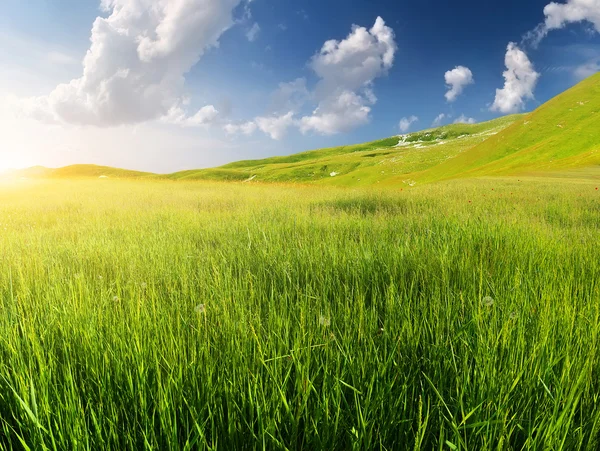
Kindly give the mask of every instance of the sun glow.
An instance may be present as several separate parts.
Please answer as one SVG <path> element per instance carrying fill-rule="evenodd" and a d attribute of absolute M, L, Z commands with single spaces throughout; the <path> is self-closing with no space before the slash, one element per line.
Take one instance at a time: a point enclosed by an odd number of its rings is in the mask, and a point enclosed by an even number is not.
<path fill-rule="evenodd" d="M 10 171 L 10 170 L 19 169 L 32 166 L 36 164 L 31 161 L 31 156 L 27 153 L 23 152 L 19 153 L 10 148 L 4 148 L 0 147 L 0 174 L 3 174 Z"/>

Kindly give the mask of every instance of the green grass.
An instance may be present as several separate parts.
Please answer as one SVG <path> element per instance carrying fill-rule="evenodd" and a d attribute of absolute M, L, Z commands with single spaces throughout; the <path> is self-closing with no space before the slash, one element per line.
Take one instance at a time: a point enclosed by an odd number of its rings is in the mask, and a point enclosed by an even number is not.
<path fill-rule="evenodd" d="M 528 115 L 520 118 L 509 127 L 477 146 L 444 163 L 415 176 L 421 181 L 431 181 L 459 177 L 471 177 L 495 175 L 516 175 L 570 170 L 576 168 L 600 165 L 600 74 L 596 74 L 556 97 Z"/>
<path fill-rule="evenodd" d="M 405 138 L 395 137 L 363 144 L 311 151 L 288 156 L 237 162 L 226 165 L 219 168 L 187 171 L 168 175 L 169 179 L 184 180 L 242 181 L 252 179 L 253 182 L 268 182 L 333 185 L 338 186 L 367 186 L 381 183 L 385 184 L 408 185 L 411 181 L 403 180 L 403 176 L 431 168 L 455 156 L 484 141 L 494 134 L 499 132 L 521 117 L 517 115 L 504 117 L 481 124 L 456 124 L 406 135 Z"/>
<path fill-rule="evenodd" d="M 62 450 L 219 449 L 442 449 L 597 449 L 600 445 L 600 262 L 598 255 L 600 207 L 597 172 L 583 172 L 567 178 L 500 178 L 451 181 L 399 191 L 143 180 L 78 180 L 24 181 L 0 186 L 0 449 Z"/>

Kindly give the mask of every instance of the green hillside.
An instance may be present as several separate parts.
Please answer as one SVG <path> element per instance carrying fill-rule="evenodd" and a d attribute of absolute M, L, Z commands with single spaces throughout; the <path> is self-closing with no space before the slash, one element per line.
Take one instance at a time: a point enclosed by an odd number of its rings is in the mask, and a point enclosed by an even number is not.
<path fill-rule="evenodd" d="M 317 183 L 344 186 L 371 185 L 401 178 L 406 175 L 431 168 L 486 140 L 521 118 L 520 115 L 504 117 L 481 124 L 455 124 L 429 130 L 398 136 L 363 144 L 309 151 L 289 156 L 236 162 L 218 168 L 175 173 L 167 177 L 174 179 L 199 180 L 225 180 L 274 182 Z"/>
<path fill-rule="evenodd" d="M 415 175 L 416 180 L 425 182 L 457 177 L 469 177 L 503 175 L 515 175 L 555 171 L 571 170 L 577 168 L 600 165 L 600 74 L 596 74 L 546 103 L 533 112 L 520 118 L 509 127 L 477 146 L 440 165 Z"/>

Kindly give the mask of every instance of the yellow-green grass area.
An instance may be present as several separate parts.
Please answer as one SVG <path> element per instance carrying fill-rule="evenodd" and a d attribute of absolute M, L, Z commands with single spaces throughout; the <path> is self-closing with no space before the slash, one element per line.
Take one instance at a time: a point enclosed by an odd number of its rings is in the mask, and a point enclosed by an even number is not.
<path fill-rule="evenodd" d="M 524 173 L 539 172 L 569 171 L 574 169 L 600 165 L 600 73 L 587 79 L 543 105 L 533 112 L 520 118 L 504 130 L 480 144 L 450 160 L 414 176 L 420 183 L 457 177 L 473 177 L 495 175 L 519 175 Z"/>
<path fill-rule="evenodd" d="M 522 116 L 514 115 L 479 124 L 454 124 L 430 130 L 398 136 L 363 144 L 316 150 L 288 156 L 236 162 L 218 168 L 186 171 L 168 175 L 167 178 L 178 180 L 203 180 L 269 182 L 277 182 L 342 186 L 365 186 L 381 184 L 395 184 L 402 186 L 412 184 L 412 179 L 403 176 L 431 168 L 479 144 L 517 121 Z"/>
<path fill-rule="evenodd" d="M 339 449 L 598 449 L 600 442 L 600 260 L 598 256 L 600 197 L 596 179 L 504 178 L 456 180 L 399 191 L 232 183 L 111 180 L 50 180 L 3 183 L 0 190 L 0 449 L 44 450 Z"/>
<path fill-rule="evenodd" d="M 37 166 L 12 172 L 4 175 L 3 179 L 12 178 L 12 179 L 45 178 L 98 178 L 102 177 L 111 178 L 152 178 L 161 177 L 156 174 L 110 167 L 87 164 L 77 164 L 59 168 L 49 168 Z"/>

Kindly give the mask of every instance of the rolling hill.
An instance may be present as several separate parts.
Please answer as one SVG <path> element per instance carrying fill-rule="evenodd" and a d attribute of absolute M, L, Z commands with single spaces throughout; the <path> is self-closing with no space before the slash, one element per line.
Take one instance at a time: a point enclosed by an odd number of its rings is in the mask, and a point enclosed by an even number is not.
<path fill-rule="evenodd" d="M 410 186 L 453 178 L 557 173 L 600 165 L 600 74 L 596 74 L 556 97 L 529 114 L 508 116 L 478 124 L 456 124 L 361 144 L 309 151 L 293 155 L 256 160 L 241 161 L 210 169 L 192 170 L 162 175 L 90 165 L 78 165 L 55 169 L 36 167 L 14 173 L 22 177 L 67 178 L 77 177 L 142 178 L 159 178 L 178 180 L 244 181 L 363 186 L 379 184 L 386 186 Z"/>
<path fill-rule="evenodd" d="M 105 178 L 128 178 L 155 177 L 158 175 L 152 173 L 122 169 L 105 166 L 101 166 L 88 164 L 79 164 L 77 165 L 72 165 L 59 168 L 49 168 L 38 166 L 25 169 L 12 171 L 7 174 L 10 177 L 33 178 Z"/>
<path fill-rule="evenodd" d="M 516 175 L 569 170 L 576 168 L 600 165 L 600 74 L 596 74 L 546 103 L 533 112 L 521 117 L 504 130 L 476 146 L 448 161 L 414 176 L 420 180 L 426 182 L 457 177 L 470 177 L 504 175 Z"/>
<path fill-rule="evenodd" d="M 201 180 L 248 180 L 269 182 L 320 183 L 344 186 L 369 185 L 384 182 L 390 179 L 406 178 L 410 174 L 432 168 L 470 148 L 480 143 L 509 126 L 522 116 L 517 115 L 504 117 L 489 122 L 478 124 L 456 124 L 362 144 L 310 151 L 289 156 L 236 162 L 217 168 L 177 173 L 167 176 L 174 179 Z"/>

